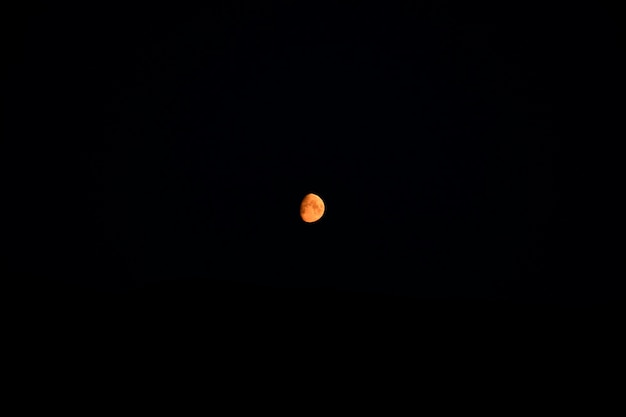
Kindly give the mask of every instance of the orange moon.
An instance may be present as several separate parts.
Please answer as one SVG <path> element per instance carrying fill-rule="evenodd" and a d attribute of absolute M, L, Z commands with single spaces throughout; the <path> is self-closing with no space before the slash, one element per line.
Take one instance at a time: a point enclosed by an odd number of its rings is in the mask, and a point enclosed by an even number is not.
<path fill-rule="evenodd" d="M 325 211 L 325 205 L 322 199 L 316 194 L 310 193 L 305 196 L 302 201 L 300 207 L 300 214 L 303 221 L 308 223 L 312 223 L 318 221 L 323 215 Z"/>

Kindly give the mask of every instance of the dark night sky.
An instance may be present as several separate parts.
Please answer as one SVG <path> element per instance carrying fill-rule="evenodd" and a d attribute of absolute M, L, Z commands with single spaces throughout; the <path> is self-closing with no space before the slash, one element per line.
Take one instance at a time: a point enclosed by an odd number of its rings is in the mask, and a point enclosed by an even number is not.
<path fill-rule="evenodd" d="M 568 9 L 526 3 L 424 2 L 342 2 L 295 6 L 288 2 L 250 2 L 200 8 L 108 9 L 104 6 L 64 7 L 53 5 L 19 11 L 12 20 L 5 106 L 10 186 L 18 204 L 11 218 L 10 275 L 43 300 L 125 299 L 131 303 L 245 303 L 259 310 L 266 304 L 314 305 L 352 303 L 367 311 L 369 303 L 457 307 L 550 304 L 565 302 L 611 303 L 623 296 L 623 284 L 597 267 L 600 262 L 583 248 L 595 227 L 571 199 L 572 189 L 600 193 L 578 164 L 590 149 L 577 143 L 590 132 L 603 135 L 601 118 L 611 117 L 602 107 L 616 71 L 616 21 L 608 8 L 570 5 Z M 308 191 L 324 197 L 328 214 L 312 226 L 299 221 L 298 203 Z"/>

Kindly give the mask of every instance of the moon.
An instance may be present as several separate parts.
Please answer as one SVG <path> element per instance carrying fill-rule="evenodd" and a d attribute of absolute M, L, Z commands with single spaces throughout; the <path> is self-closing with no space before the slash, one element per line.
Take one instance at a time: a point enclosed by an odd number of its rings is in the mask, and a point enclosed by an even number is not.
<path fill-rule="evenodd" d="M 312 223 L 318 221 L 323 215 L 325 211 L 325 205 L 322 199 L 317 195 L 312 193 L 308 193 L 303 199 L 300 206 L 300 214 L 303 221 L 308 223 Z"/>

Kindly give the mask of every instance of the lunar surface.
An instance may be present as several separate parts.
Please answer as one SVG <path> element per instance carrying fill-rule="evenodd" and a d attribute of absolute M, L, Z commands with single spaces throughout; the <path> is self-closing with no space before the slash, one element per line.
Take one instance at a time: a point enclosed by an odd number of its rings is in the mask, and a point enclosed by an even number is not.
<path fill-rule="evenodd" d="M 310 193 L 305 196 L 301 202 L 300 211 L 301 216 L 302 220 L 308 223 L 312 223 L 317 221 L 323 216 L 325 209 L 325 205 L 322 199 L 318 195 Z"/>

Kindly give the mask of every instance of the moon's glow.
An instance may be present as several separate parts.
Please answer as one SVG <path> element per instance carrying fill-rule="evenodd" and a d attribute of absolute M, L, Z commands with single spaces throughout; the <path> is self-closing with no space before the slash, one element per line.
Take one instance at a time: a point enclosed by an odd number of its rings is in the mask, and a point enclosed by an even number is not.
<path fill-rule="evenodd" d="M 308 223 L 312 223 L 317 221 L 323 216 L 325 209 L 325 205 L 322 199 L 318 195 L 310 193 L 305 196 L 302 201 L 300 207 L 300 213 L 302 220 Z"/>

